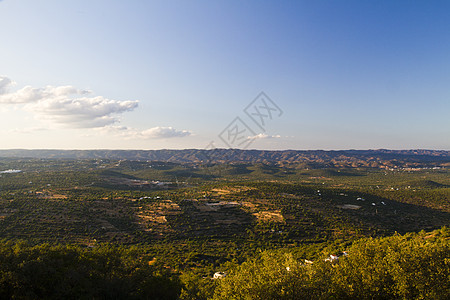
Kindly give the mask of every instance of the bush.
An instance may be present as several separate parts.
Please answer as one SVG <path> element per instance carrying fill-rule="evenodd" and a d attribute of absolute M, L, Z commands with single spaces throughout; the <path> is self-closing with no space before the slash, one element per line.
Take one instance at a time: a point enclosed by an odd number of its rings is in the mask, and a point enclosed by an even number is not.
<path fill-rule="evenodd" d="M 430 234 L 422 233 L 402 236 L 396 235 L 391 237 L 374 239 L 362 239 L 352 245 L 348 250 L 349 256 L 341 256 L 337 262 L 329 262 L 322 259 L 316 261 L 311 265 L 303 265 L 289 254 L 280 255 L 273 251 L 266 251 L 254 259 L 247 261 L 230 272 L 229 276 L 221 280 L 215 292 L 214 299 L 448 299 L 450 292 L 450 255 L 449 230 L 444 228 Z"/>

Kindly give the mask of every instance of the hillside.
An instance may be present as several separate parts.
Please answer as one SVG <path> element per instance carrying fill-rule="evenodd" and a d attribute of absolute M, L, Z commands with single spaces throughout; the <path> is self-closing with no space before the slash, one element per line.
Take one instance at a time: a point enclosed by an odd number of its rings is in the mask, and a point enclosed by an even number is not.
<path fill-rule="evenodd" d="M 314 150 L 306 151 L 292 150 L 278 151 L 256 150 L 222 149 L 203 150 L 199 149 L 173 150 L 21 150 L 0 150 L 0 157 L 7 158 L 29 158 L 52 159 L 102 159 L 144 161 L 157 161 L 181 163 L 230 163 L 234 162 L 274 164 L 283 165 L 295 164 L 310 168 L 321 167 L 356 167 L 360 166 L 389 168 L 404 167 L 438 167 L 450 165 L 450 151 L 432 150 L 347 150 L 334 151 Z"/>
<path fill-rule="evenodd" d="M 372 273 L 382 279 L 389 295 L 429 295 L 445 299 L 445 292 L 416 285 L 399 286 L 413 273 L 386 270 L 386 279 L 365 264 L 367 255 L 372 255 L 374 251 L 358 248 L 359 239 L 392 237 L 393 243 L 401 242 L 407 252 L 388 252 L 397 257 L 406 254 L 420 255 L 423 248 L 395 237 L 397 233 L 423 237 L 442 235 L 431 247 L 445 256 L 448 251 L 448 229 L 442 228 L 450 223 L 450 169 L 445 166 L 446 156 L 442 153 L 377 153 L 393 161 L 414 161 L 415 167 L 408 167 L 399 163 L 398 167 L 328 166 L 317 157 L 327 157 L 329 163 L 336 153 L 324 151 L 318 154 L 306 153 L 316 160 L 306 166 L 301 163 L 234 162 L 181 162 L 136 160 L 48 158 L 0 158 L 0 240 L 0 259 L 7 263 L 0 268 L 0 296 L 4 298 L 59 298 L 71 291 L 82 297 L 105 298 L 113 288 L 126 298 L 144 299 L 150 295 L 170 299 L 228 299 L 235 283 L 246 279 L 238 275 L 258 270 L 267 262 L 282 265 L 287 261 L 271 259 L 279 253 L 291 255 L 293 266 L 301 266 L 304 260 L 317 262 L 332 254 L 348 250 L 360 256 L 347 260 L 352 264 L 359 264 L 361 275 L 337 269 L 318 263 L 306 273 L 303 267 L 296 270 L 301 273 L 272 274 L 245 291 L 269 299 L 289 298 L 298 291 L 325 298 L 336 291 L 340 293 L 340 298 L 366 298 L 379 287 L 375 284 L 356 282 L 357 291 L 347 288 L 345 283 L 330 280 L 336 275 L 353 280 L 367 280 Z M 271 288 L 272 279 L 284 282 L 282 288 L 289 292 L 286 296 Z M 211 280 L 215 272 L 229 272 L 230 278 L 224 281 Z M 379 263 L 382 268 L 404 268 L 396 260 Z M 344 157 L 367 163 L 363 153 L 354 154 L 350 152 Z M 290 287 L 296 274 L 304 279 L 305 285 Z M 435 255 L 431 253 L 419 262 L 426 268 L 436 267 L 426 260 Z M 257 157 L 255 152 L 237 151 L 243 157 Z M 304 277 L 315 273 L 323 277 L 317 282 Z M 335 282 L 322 291 L 316 289 L 325 282 Z M 258 154 L 276 157 L 282 152 L 263 152 Z M 443 273 L 448 272 L 448 263 L 438 266 Z M 429 284 L 436 284 L 440 279 L 429 278 Z M 422 233 L 442 229 L 441 233 Z M 174 151 L 174 155 L 181 155 L 183 151 Z M 269 288 L 259 288 L 259 283 Z M 393 282 L 395 287 L 387 288 Z"/>

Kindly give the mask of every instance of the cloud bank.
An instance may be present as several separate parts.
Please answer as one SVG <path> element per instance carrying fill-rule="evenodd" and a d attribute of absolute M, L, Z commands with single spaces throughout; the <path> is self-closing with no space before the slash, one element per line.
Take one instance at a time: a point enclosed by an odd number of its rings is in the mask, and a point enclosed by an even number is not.
<path fill-rule="evenodd" d="M 99 96 L 93 96 L 91 91 L 78 89 L 72 86 L 47 86 L 43 88 L 35 88 L 27 86 L 14 92 L 9 92 L 10 88 L 15 84 L 12 80 L 5 76 L 0 76 L 0 104 L 13 105 L 23 104 L 25 110 L 33 113 L 39 119 L 66 126 L 78 128 L 90 128 L 101 127 L 113 124 L 119 121 L 119 115 L 125 112 L 134 110 L 138 105 L 138 101 L 121 101 L 109 99 Z"/>
<path fill-rule="evenodd" d="M 184 137 L 192 135 L 191 131 L 183 130 L 178 130 L 172 127 L 161 127 L 159 126 L 144 130 L 139 130 L 134 128 L 130 128 L 123 126 L 109 126 L 102 129 L 114 134 L 121 136 L 128 139 L 164 139 L 169 138 Z"/>
<path fill-rule="evenodd" d="M 102 127 L 113 124 L 119 121 L 118 115 L 125 112 L 134 110 L 138 105 L 138 101 L 123 101 L 111 100 L 100 96 L 90 98 L 86 97 L 71 99 L 65 98 L 61 99 L 55 98 L 50 98 L 27 106 L 27 110 L 33 111 L 38 118 L 65 125 L 72 127 L 83 128 L 89 128 Z"/>
<path fill-rule="evenodd" d="M 92 91 L 79 89 L 72 86 L 48 86 L 41 88 L 35 88 L 30 86 L 26 86 L 14 92 L 9 92 L 16 83 L 6 76 L 0 76 L 0 105 L 6 106 L 11 105 L 21 108 L 33 114 L 36 119 L 59 125 L 69 128 L 87 128 L 100 129 L 102 133 L 106 133 L 129 139 L 154 139 L 184 137 L 191 135 L 191 132 L 184 130 L 178 130 L 172 127 L 163 127 L 159 126 L 143 130 L 115 125 L 115 123 L 119 123 L 121 114 L 132 111 L 138 107 L 138 101 L 121 101 L 109 99 L 102 96 L 94 96 Z M 35 127 L 31 129 L 16 129 L 15 133 L 28 133 L 42 127 Z"/>

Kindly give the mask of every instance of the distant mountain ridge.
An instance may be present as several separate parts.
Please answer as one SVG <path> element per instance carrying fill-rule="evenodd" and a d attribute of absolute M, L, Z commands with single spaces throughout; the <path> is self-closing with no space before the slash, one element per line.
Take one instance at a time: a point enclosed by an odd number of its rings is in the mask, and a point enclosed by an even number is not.
<path fill-rule="evenodd" d="M 334 167 L 357 167 L 361 166 L 372 167 L 394 167 L 398 166 L 407 167 L 442 166 L 450 166 L 450 151 L 442 150 L 390 150 L 386 149 L 372 150 L 282 150 L 278 151 L 266 150 L 216 149 L 209 150 L 199 149 L 169 150 L 50 150 L 37 150 L 11 149 L 9 150 L 0 150 L 0 158 L 24 158 L 47 159 L 102 159 L 148 161 L 159 161 L 179 163 L 245 163 L 288 164 L 302 164 L 307 167 L 325 166 Z"/>

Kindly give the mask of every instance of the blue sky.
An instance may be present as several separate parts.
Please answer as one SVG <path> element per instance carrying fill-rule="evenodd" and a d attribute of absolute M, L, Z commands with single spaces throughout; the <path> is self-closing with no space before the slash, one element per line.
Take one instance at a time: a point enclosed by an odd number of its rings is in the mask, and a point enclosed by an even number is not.
<path fill-rule="evenodd" d="M 415 148 L 450 150 L 450 1 L 260 1 L 60 1 L 2 0 L 0 4 L 0 126 L 1 148 L 120 149 L 206 148 L 212 141 L 215 147 L 245 147 L 261 149 L 408 149 Z M 263 91 L 278 109 L 271 117 L 258 96 Z M 238 145 L 230 140 L 234 131 L 250 142 Z M 266 120 L 261 128 L 250 116 Z M 244 108 L 260 108 L 258 117 Z"/>

